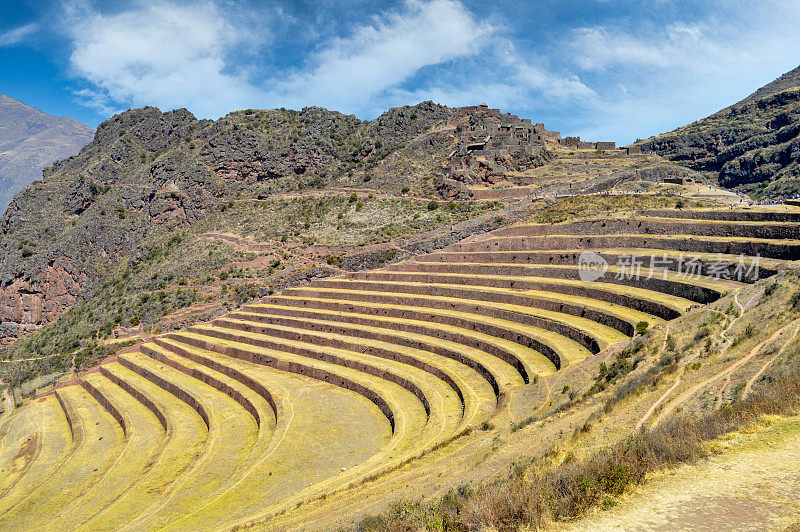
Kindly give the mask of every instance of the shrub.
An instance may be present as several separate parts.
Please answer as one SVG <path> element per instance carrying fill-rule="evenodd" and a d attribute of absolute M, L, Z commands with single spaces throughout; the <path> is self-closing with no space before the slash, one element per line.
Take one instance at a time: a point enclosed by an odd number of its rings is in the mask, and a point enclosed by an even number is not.
<path fill-rule="evenodd" d="M 353 192 L 350 196 L 348 200 L 349 203 L 356 203 L 358 200 L 358 196 L 356 192 Z"/>
<path fill-rule="evenodd" d="M 410 187 L 408 186 L 403 186 L 401 190 L 402 195 L 403 194 L 406 194 L 410 192 Z"/>
<path fill-rule="evenodd" d="M 777 286 L 777 282 L 773 282 L 765 287 L 764 291 L 764 295 L 765 297 L 769 297 L 776 289 L 778 285 Z"/>
<path fill-rule="evenodd" d="M 800 289 L 798 289 L 792 296 L 790 299 L 790 303 L 793 309 L 796 309 L 800 307 Z"/>
<path fill-rule="evenodd" d="M 327 264 L 341 268 L 343 265 L 343 260 L 341 256 L 328 255 L 326 259 Z"/>
<path fill-rule="evenodd" d="M 542 529 L 548 520 L 563 521 L 574 519 L 596 506 L 608 506 L 615 496 L 622 494 L 632 485 L 642 483 L 648 473 L 700 458 L 708 453 L 705 443 L 758 419 L 760 415 L 793 412 L 800 404 L 800 368 L 794 367 L 784 374 L 775 376 L 770 386 L 755 390 L 746 400 L 703 415 L 682 415 L 668 420 L 649 432 L 639 432 L 585 459 L 565 458 L 560 464 L 549 467 L 543 462 L 534 462 L 526 469 L 516 463 L 507 476 L 476 490 L 453 491 L 441 499 L 429 502 L 398 502 L 388 514 L 367 518 L 361 522 L 358 529 L 367 531 L 412 530 L 471 530 L 492 529 L 499 530 Z"/>
<path fill-rule="evenodd" d="M 427 208 L 429 211 L 433 211 L 439 208 L 439 204 L 437 201 L 433 200 L 432 200 L 428 203 Z"/>
<path fill-rule="evenodd" d="M 647 321 L 640 321 L 636 324 L 635 328 L 637 334 L 642 335 L 646 334 L 649 325 Z"/>

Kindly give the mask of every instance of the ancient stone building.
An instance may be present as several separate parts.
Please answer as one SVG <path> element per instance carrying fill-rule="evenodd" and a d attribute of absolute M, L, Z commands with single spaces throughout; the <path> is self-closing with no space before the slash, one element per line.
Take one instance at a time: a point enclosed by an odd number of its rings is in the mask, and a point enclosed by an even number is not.
<path fill-rule="evenodd" d="M 470 184 L 493 183 L 510 171 L 523 171 L 540 166 L 547 160 L 546 144 L 559 145 L 577 149 L 594 149 L 611 150 L 616 148 L 615 142 L 586 142 L 577 137 L 562 137 L 560 132 L 548 131 L 542 123 L 533 124 L 530 119 L 522 119 L 510 113 L 501 113 L 499 109 L 490 108 L 485 104 L 458 108 L 460 118 L 455 127 L 454 133 L 458 142 L 438 180 L 449 193 Z"/>
<path fill-rule="evenodd" d="M 577 137 L 567 137 L 558 140 L 559 144 L 567 148 L 580 149 L 605 150 L 616 150 L 616 142 L 596 142 L 582 141 L 578 135 Z"/>

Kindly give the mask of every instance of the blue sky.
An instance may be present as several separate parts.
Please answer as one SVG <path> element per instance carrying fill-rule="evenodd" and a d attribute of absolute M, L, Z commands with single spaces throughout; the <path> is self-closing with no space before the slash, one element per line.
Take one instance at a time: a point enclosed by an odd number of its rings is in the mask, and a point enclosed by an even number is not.
<path fill-rule="evenodd" d="M 455 0 L 343 1 L 169 0 L 97 1 L 87 0 L 5 0 L 0 5 L 0 91 L 52 114 L 70 116 L 94 127 L 117 111 L 151 104 L 165 110 L 184 106 L 201 118 L 217 118 L 235 109 L 320 105 L 370 120 L 389 107 L 430 99 L 452 106 L 484 102 L 572 135 L 626 143 L 671 129 L 707 115 L 742 98 L 800 63 L 800 3 L 796 0 L 527 0 L 487 1 Z"/>

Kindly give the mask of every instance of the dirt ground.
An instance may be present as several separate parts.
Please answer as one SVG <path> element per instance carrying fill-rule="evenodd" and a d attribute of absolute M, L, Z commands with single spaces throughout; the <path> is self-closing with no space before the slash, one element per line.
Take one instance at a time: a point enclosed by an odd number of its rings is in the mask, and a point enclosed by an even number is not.
<path fill-rule="evenodd" d="M 715 449 L 722 452 L 693 465 L 688 465 L 654 476 L 650 481 L 619 500 L 609 500 L 606 506 L 612 506 L 607 510 L 599 510 L 597 514 L 565 527 L 560 530 L 579 531 L 615 530 L 624 531 L 743 530 L 784 530 L 800 523 L 800 417 L 784 419 L 777 418 L 769 420 L 768 425 L 757 429 L 733 434 L 715 444 Z"/>

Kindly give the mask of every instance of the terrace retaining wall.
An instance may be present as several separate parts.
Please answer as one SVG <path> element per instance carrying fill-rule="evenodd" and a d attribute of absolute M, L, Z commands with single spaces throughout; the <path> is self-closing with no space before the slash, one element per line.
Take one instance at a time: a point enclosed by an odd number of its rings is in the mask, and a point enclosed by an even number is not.
<path fill-rule="evenodd" d="M 197 412 L 203 421 L 208 430 L 210 427 L 209 416 L 201 403 L 192 395 L 173 383 L 121 356 L 118 361 L 121 365 L 145 378 L 160 387 L 185 403 Z"/>
<path fill-rule="evenodd" d="M 607 236 L 556 236 L 493 238 L 454 245 L 452 250 L 465 252 L 480 251 L 522 251 L 607 248 L 644 248 L 660 250 L 741 255 L 752 257 L 758 256 L 784 260 L 800 260 L 800 243 L 785 244 L 781 243 L 746 241 L 727 241 L 705 240 L 700 237 L 668 237 L 633 235 L 609 235 Z"/>
<path fill-rule="evenodd" d="M 128 434 L 128 428 L 125 419 L 113 403 L 98 389 L 88 381 L 81 379 L 80 384 L 86 391 L 100 403 L 103 407 L 115 420 L 120 426 L 126 438 Z"/>
<path fill-rule="evenodd" d="M 127 382 L 108 370 L 101 365 L 99 369 L 100 374 L 107 378 L 112 382 L 128 393 L 152 412 L 159 421 L 165 431 L 168 432 L 168 425 L 166 417 L 157 405 L 141 391 L 133 387 Z"/>
<path fill-rule="evenodd" d="M 298 374 L 335 385 L 359 394 L 372 402 L 378 407 L 389 422 L 394 433 L 395 427 L 395 416 L 388 404 L 379 394 L 363 385 L 347 378 L 319 368 L 314 368 L 295 362 L 286 361 L 254 351 L 239 347 L 221 346 L 213 342 L 195 338 L 175 335 L 174 340 L 195 347 L 240 359 L 248 362 L 273 368 L 279 370 Z"/>

